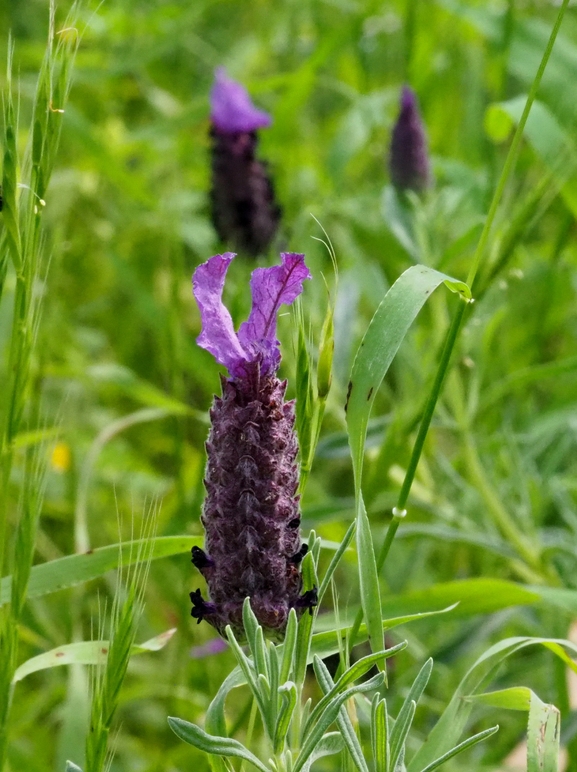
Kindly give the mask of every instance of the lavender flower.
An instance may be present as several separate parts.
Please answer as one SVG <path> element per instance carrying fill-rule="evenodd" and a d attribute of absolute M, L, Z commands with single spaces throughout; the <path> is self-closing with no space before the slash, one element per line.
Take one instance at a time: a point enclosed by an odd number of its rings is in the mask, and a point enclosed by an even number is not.
<path fill-rule="evenodd" d="M 235 332 L 230 314 L 221 301 L 226 272 L 234 254 L 226 253 L 212 257 L 197 268 L 193 278 L 193 291 L 201 313 L 202 331 L 197 342 L 227 368 L 230 378 L 222 377 L 222 397 L 216 397 L 210 412 L 212 426 L 206 447 L 208 456 L 205 484 L 207 491 L 202 518 L 206 533 L 206 552 L 197 547 L 192 549 L 192 561 L 207 581 L 211 600 L 206 602 L 199 589 L 190 594 L 193 605 L 192 614 L 199 622 L 204 618 L 222 634 L 229 623 L 237 635 L 243 636 L 242 607 L 245 598 L 250 597 L 253 611 L 266 633 L 282 638 L 290 609 L 311 608 L 316 602 L 316 589 L 301 594 L 302 582 L 298 566 L 307 550 L 300 538 L 297 456 L 294 403 L 283 401 L 287 383 L 276 378 L 280 360 L 279 342 L 276 337 L 276 314 L 282 304 L 291 304 L 302 291 L 303 281 L 311 276 L 301 254 L 282 253 L 282 265 L 256 269 L 251 277 L 252 307 L 248 320 Z"/>
<path fill-rule="evenodd" d="M 392 182 L 400 191 L 409 189 L 419 192 L 425 190 L 430 184 L 430 171 L 425 130 L 415 94 L 409 87 L 405 86 L 402 92 L 400 113 L 393 130 L 390 150 L 389 165 Z"/>
<path fill-rule="evenodd" d="M 239 252 L 254 256 L 266 251 L 274 238 L 279 224 L 281 211 L 275 200 L 273 186 L 264 163 L 256 159 L 256 150 L 258 142 L 257 130 L 269 126 L 271 122 L 270 116 L 253 105 L 247 92 L 242 85 L 228 78 L 223 68 L 217 68 L 211 98 L 212 177 L 211 206 L 213 224 L 221 240 L 232 245 Z"/>

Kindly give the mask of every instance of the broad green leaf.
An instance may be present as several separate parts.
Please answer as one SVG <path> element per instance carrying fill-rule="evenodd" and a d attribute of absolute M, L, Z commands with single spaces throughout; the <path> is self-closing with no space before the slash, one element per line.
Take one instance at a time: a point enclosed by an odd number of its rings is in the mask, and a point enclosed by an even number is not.
<path fill-rule="evenodd" d="M 472 666 L 461 681 L 450 702 L 424 743 L 407 766 L 407 772 L 420 772 L 447 753 L 456 744 L 464 729 L 472 708 L 472 702 L 463 698 L 474 694 L 486 684 L 499 666 L 506 658 L 528 646 L 540 645 L 550 649 L 558 655 L 563 648 L 577 655 L 577 645 L 565 640 L 524 637 L 517 637 L 504 640 L 489 648 Z M 577 671 L 577 665 L 572 663 L 573 668 Z"/>
<path fill-rule="evenodd" d="M 27 595 L 28 598 L 35 598 L 103 576 L 106 572 L 117 568 L 121 565 L 127 567 L 143 559 L 156 559 L 189 552 L 194 545 L 198 546 L 202 544 L 203 538 L 185 535 L 157 537 L 152 540 L 152 549 L 148 549 L 149 540 L 137 540 L 98 548 L 84 554 L 67 556 L 32 567 Z M 0 595 L 0 606 L 10 601 L 11 577 L 4 577 L 1 584 Z"/>
<path fill-rule="evenodd" d="M 238 741 L 230 738 L 209 735 L 199 727 L 179 718 L 169 717 L 168 722 L 174 733 L 181 739 L 207 753 L 222 756 L 238 757 L 249 762 L 262 772 L 270 772 L 270 768 L 265 765 Z"/>
<path fill-rule="evenodd" d="M 529 714 L 527 741 L 527 772 L 558 772 L 559 764 L 560 720 L 560 711 L 553 705 L 543 703 L 536 694 L 532 692 Z"/>
<path fill-rule="evenodd" d="M 20 681 L 28 675 L 38 671 L 72 663 L 91 665 L 105 664 L 109 647 L 109 641 L 105 640 L 72 643 L 61 646 L 27 660 L 14 672 L 13 683 Z M 143 643 L 133 645 L 131 651 L 132 655 L 161 650 L 168 643 L 176 631 L 175 627 Z"/>
<path fill-rule="evenodd" d="M 388 596 L 383 599 L 383 616 L 394 616 L 401 613 L 409 614 L 418 610 L 422 612 L 445 608 L 450 604 L 459 603 L 453 614 L 459 617 L 490 613 L 501 609 L 519 605 L 530 605 L 541 601 L 537 588 L 527 586 L 504 580 L 478 578 L 442 583 L 420 590 L 393 596 Z"/>

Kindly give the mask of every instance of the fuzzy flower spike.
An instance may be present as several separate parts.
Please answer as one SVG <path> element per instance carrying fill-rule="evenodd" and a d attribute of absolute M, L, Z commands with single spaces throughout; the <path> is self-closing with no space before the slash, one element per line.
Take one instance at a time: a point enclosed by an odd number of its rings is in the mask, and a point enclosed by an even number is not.
<path fill-rule="evenodd" d="M 430 167 L 425 129 L 419 110 L 417 99 L 414 93 L 409 87 L 405 86 L 402 91 L 399 115 L 392 134 L 389 162 L 391 180 L 397 189 L 421 192 L 430 186 L 431 180 Z"/>
<path fill-rule="evenodd" d="M 217 68 L 215 75 L 215 80 L 211 95 L 212 180 L 211 199 L 212 220 L 219 237 L 240 252 L 253 257 L 267 251 L 276 233 L 280 219 L 280 209 L 276 203 L 272 183 L 264 163 L 257 159 L 258 130 L 268 127 L 272 122 L 270 116 L 254 106 L 245 88 L 227 76 L 224 68 Z"/>
<path fill-rule="evenodd" d="M 199 589 L 190 594 L 193 605 L 192 614 L 199 622 L 204 618 L 222 634 L 229 623 L 237 635 L 243 636 L 242 609 L 244 598 L 250 597 L 253 611 L 266 633 L 282 639 L 290 609 L 311 608 L 316 602 L 316 589 L 302 594 L 302 582 L 298 566 L 307 549 L 300 539 L 297 454 L 294 403 L 283 401 L 287 383 L 276 378 L 280 360 L 279 342 L 276 337 L 276 315 L 281 305 L 292 303 L 302 290 L 304 279 L 312 278 L 301 254 L 283 253 L 281 265 L 256 269 L 251 277 L 252 307 L 248 320 L 235 332 L 230 314 L 221 300 L 226 272 L 234 254 L 226 253 L 212 257 L 196 269 L 193 279 L 193 291 L 200 310 L 202 330 L 197 342 L 227 368 L 230 378 L 222 377 L 222 397 L 215 397 L 210 414 L 212 425 L 207 443 L 206 496 L 202 518 L 206 534 L 206 552 L 194 546 L 191 560 L 207 581 L 211 600 L 206 602 Z"/>

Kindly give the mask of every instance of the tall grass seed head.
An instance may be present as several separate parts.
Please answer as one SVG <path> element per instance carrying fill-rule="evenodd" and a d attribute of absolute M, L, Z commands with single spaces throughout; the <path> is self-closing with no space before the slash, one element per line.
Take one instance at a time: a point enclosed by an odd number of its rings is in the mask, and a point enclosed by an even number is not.
<path fill-rule="evenodd" d="M 269 115 L 254 106 L 245 88 L 227 76 L 223 68 L 217 68 L 211 94 L 210 135 L 212 144 L 211 161 L 212 170 L 211 205 L 212 221 L 220 239 L 240 253 L 254 257 L 267 251 L 275 236 L 280 222 L 281 210 L 276 202 L 273 185 L 265 163 L 257 159 L 258 130 L 268 127 L 272 121 Z"/>
<path fill-rule="evenodd" d="M 283 253 L 281 265 L 256 269 L 251 276 L 252 307 L 248 320 L 235 332 L 231 316 L 221 300 L 225 276 L 234 254 L 227 253 L 213 257 L 196 269 L 193 279 L 193 291 L 201 313 L 202 330 L 197 342 L 227 368 L 230 377 L 222 377 L 222 397 L 215 397 L 210 413 L 211 428 L 207 444 L 206 495 L 202 518 L 206 534 L 206 551 L 194 546 L 191 560 L 207 581 L 211 601 L 203 599 L 200 589 L 191 593 L 192 616 L 199 620 L 206 619 L 222 636 L 229 623 L 237 636 L 243 637 L 242 610 L 244 599 L 250 597 L 252 610 L 265 631 L 274 638 L 282 638 L 290 609 L 311 608 L 316 602 L 316 590 L 303 593 L 299 565 L 307 550 L 300 538 L 297 451 L 294 402 L 284 400 L 286 381 L 278 380 L 277 373 L 281 358 L 276 332 L 276 316 L 281 304 L 291 304 L 302 291 L 303 281 L 311 277 L 302 254 Z"/>
<path fill-rule="evenodd" d="M 420 193 L 431 185 L 431 176 L 426 134 L 424 124 L 421 117 L 416 96 L 410 87 L 405 86 L 402 92 L 400 106 L 400 112 L 392 132 L 389 160 L 389 167 L 392 183 L 398 190 L 412 190 Z"/>

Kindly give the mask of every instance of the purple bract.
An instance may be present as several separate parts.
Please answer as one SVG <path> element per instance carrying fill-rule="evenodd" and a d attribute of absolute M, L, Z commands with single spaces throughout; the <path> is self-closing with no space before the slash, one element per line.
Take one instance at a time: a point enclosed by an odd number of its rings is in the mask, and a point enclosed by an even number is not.
<path fill-rule="evenodd" d="M 280 361 L 279 342 L 276 337 L 276 315 L 281 305 L 291 304 L 302 291 L 303 281 L 311 277 L 302 254 L 281 253 L 282 265 L 269 268 L 257 268 L 251 277 L 252 307 L 248 320 L 241 325 L 237 335 L 229 312 L 222 302 L 222 295 L 226 273 L 234 254 L 225 253 L 213 257 L 196 269 L 193 279 L 193 291 L 201 313 L 202 331 L 197 340 L 198 344 L 210 352 L 220 364 L 224 365 L 232 377 L 244 377 L 247 373 L 247 364 L 258 363 L 262 376 L 276 372 Z"/>
<path fill-rule="evenodd" d="M 246 89 L 239 83 L 229 78 L 224 68 L 220 67 L 215 70 L 215 81 L 211 93 L 211 122 L 219 131 L 229 133 L 250 132 L 267 127 L 272 123 L 270 116 L 265 112 L 258 109 L 254 106 Z"/>

